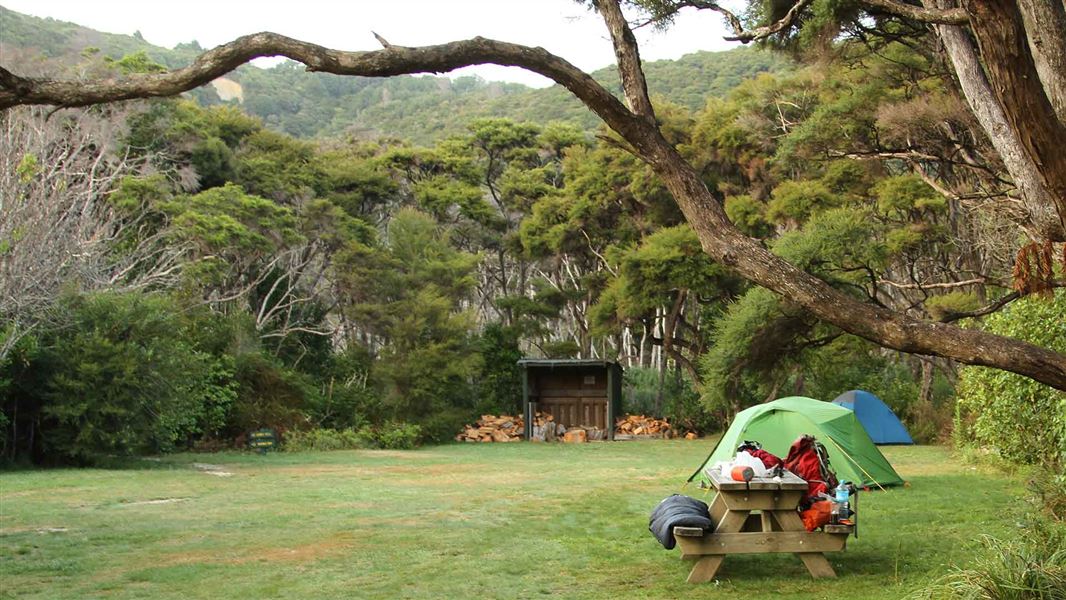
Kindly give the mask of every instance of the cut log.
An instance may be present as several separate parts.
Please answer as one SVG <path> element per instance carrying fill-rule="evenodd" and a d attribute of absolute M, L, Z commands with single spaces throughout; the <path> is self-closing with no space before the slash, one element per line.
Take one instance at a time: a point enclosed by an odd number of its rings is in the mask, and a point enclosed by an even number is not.
<path fill-rule="evenodd" d="M 584 429 L 576 428 L 570 428 L 563 437 L 563 442 L 568 443 L 583 443 L 587 441 L 587 434 Z"/>
<path fill-rule="evenodd" d="M 504 443 L 521 440 L 524 435 L 524 420 L 520 417 L 504 415 L 499 416 L 491 415 L 483 415 L 474 425 L 467 425 L 456 437 L 456 441 L 473 442 L 500 442 Z"/>
<path fill-rule="evenodd" d="M 670 437 L 672 432 L 671 426 L 666 420 L 650 417 L 643 415 L 627 415 L 615 422 L 615 433 L 619 435 L 653 437 Z"/>

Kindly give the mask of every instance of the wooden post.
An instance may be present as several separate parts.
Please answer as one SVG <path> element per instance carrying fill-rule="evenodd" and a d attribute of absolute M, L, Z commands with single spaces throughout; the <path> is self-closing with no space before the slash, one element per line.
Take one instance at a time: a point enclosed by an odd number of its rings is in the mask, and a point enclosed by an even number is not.
<path fill-rule="evenodd" d="M 532 409 L 529 400 L 529 370 L 527 366 L 523 364 L 520 366 L 522 373 L 522 408 L 524 416 L 524 434 L 527 441 L 532 440 L 532 430 L 535 413 Z"/>
<path fill-rule="evenodd" d="M 614 441 L 615 417 L 616 419 L 615 408 L 616 397 L 615 390 L 615 386 L 617 377 L 616 370 L 616 365 L 609 362 L 606 365 L 607 376 L 606 399 L 607 403 L 606 410 L 606 438 L 610 441 Z"/>

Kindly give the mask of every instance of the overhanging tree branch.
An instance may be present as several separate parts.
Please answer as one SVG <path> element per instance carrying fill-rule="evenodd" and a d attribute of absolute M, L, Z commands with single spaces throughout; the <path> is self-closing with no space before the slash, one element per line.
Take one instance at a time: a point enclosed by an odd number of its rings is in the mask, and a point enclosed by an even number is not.
<path fill-rule="evenodd" d="M 735 14 L 721 6 L 719 2 L 706 2 L 696 1 L 682 3 L 692 7 L 712 10 L 724 14 L 734 32 L 734 36 L 726 36 L 725 39 L 729 41 L 739 41 L 745 43 L 760 41 L 795 25 L 801 13 L 814 0 L 799 0 L 789 9 L 785 16 L 772 23 L 749 30 L 745 29 L 740 20 Z"/>
<path fill-rule="evenodd" d="M 926 23 L 952 25 L 964 25 L 968 23 L 969 18 L 965 10 L 958 8 L 937 9 L 913 5 L 899 0 L 861 0 L 865 6 L 886 11 L 895 15 L 909 19 Z"/>
<path fill-rule="evenodd" d="M 726 35 L 725 40 L 745 42 L 760 41 L 782 31 L 786 31 L 796 25 L 802 12 L 811 4 L 813 0 L 799 0 L 792 5 L 783 17 L 766 25 L 747 30 L 736 14 L 722 6 L 720 2 L 697 0 L 682 0 L 676 4 L 670 15 L 661 15 L 660 17 L 671 16 L 681 8 L 690 7 L 718 12 L 725 17 L 734 33 L 731 37 Z M 958 8 L 942 9 L 918 6 L 898 0 L 861 0 L 861 4 L 873 11 L 881 11 L 922 23 L 957 25 L 966 25 L 970 19 L 965 10 Z"/>
<path fill-rule="evenodd" d="M 392 45 L 381 50 L 352 52 L 339 51 L 269 32 L 262 32 L 241 37 L 203 53 L 187 67 L 156 74 L 139 74 L 120 79 L 69 81 L 21 77 L 0 66 L 0 109 L 29 104 L 75 107 L 139 98 L 174 96 L 207 83 L 258 57 L 283 56 L 306 65 L 308 71 L 371 77 L 382 77 L 425 72 L 442 73 L 466 66 L 488 63 L 521 67 L 548 77 L 569 90 L 594 110 L 614 128 L 637 119 L 617 99 L 590 76 L 563 59 L 545 50 L 478 37 L 467 40 L 417 48 Z"/>
<path fill-rule="evenodd" d="M 600 12 L 611 35 L 623 88 L 627 100 L 632 111 L 654 122 L 654 111 L 649 97 L 645 78 L 642 69 L 636 40 L 623 15 L 617 0 L 595 0 L 594 4 Z"/>

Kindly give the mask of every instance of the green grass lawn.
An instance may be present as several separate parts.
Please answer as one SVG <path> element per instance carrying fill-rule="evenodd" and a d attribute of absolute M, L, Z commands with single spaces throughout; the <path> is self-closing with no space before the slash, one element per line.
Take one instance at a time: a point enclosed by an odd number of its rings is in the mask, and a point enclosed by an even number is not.
<path fill-rule="evenodd" d="M 846 551 L 829 555 L 839 579 L 812 581 L 796 556 L 756 555 L 727 557 L 715 583 L 692 585 L 684 583 L 691 563 L 680 561 L 678 550 L 664 551 L 647 530 L 647 515 L 658 501 L 675 491 L 712 447 L 702 440 L 549 445 L 524 443 L 448 445 L 413 451 L 368 451 L 259 455 L 234 453 L 170 456 L 120 469 L 16 471 L 0 474 L 0 596 L 36 598 L 536 598 L 550 596 L 573 598 L 776 598 L 898 598 L 957 563 L 965 564 L 982 534 L 1009 535 L 1016 529 L 1019 484 L 1002 475 L 957 462 L 941 447 L 891 447 L 883 452 L 912 487 L 864 494 L 860 500 L 860 538 L 850 540 Z"/>

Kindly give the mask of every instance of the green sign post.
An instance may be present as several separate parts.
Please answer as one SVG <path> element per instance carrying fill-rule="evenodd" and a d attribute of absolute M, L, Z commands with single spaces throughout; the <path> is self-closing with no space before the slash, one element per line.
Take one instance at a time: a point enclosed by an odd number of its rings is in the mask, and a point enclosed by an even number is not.
<path fill-rule="evenodd" d="M 277 437 L 275 431 L 269 428 L 262 428 L 249 433 L 249 447 L 256 450 L 260 453 L 264 453 L 269 450 L 274 450 L 277 446 Z"/>

